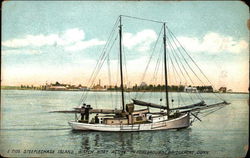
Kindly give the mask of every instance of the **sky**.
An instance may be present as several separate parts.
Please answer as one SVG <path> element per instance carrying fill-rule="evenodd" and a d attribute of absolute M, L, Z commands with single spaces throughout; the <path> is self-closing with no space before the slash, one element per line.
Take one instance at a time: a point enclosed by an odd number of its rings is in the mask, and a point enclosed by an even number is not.
<path fill-rule="evenodd" d="M 232 1 L 207 1 L 203 2 L 189 1 L 185 2 L 177 1 L 163 2 L 165 1 L 121 1 L 117 2 L 111 1 L 54 1 L 50 2 L 46 1 L 6 1 L 2 3 L 2 30 L 1 55 L 2 59 L 1 72 L 1 85 L 19 85 L 23 84 L 42 85 L 46 83 L 53 83 L 57 81 L 63 83 L 87 85 L 89 78 L 102 51 L 105 45 L 108 41 L 109 34 L 119 15 L 125 15 L 157 20 L 166 22 L 167 27 L 171 30 L 187 51 L 197 63 L 216 88 L 225 86 L 234 91 L 239 91 L 244 92 L 248 91 L 249 79 L 249 31 L 247 27 L 247 21 L 249 18 L 249 7 L 242 2 Z M 154 43 L 160 35 L 158 34 L 161 28 L 159 24 L 142 21 L 134 21 L 125 17 L 123 21 L 123 47 L 127 53 L 126 62 L 129 71 L 128 74 L 127 84 L 132 84 L 139 83 Z M 115 63 L 119 47 L 117 45 L 112 48 L 113 53 L 110 57 L 111 70 L 116 70 L 117 66 Z M 117 73 L 112 76 L 112 84 L 116 83 Z M 108 80 L 101 74 L 102 83 L 107 84 Z M 150 69 L 149 75 L 152 76 L 153 70 Z M 150 81 L 149 76 L 146 80 Z"/>

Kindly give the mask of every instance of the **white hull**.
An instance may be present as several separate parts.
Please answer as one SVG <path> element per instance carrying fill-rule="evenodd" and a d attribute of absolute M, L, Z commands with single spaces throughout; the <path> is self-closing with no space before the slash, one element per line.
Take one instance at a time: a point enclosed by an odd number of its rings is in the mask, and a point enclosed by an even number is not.
<path fill-rule="evenodd" d="M 142 131 L 161 130 L 174 129 L 185 128 L 189 127 L 190 123 L 190 117 L 188 113 L 183 115 L 182 115 L 179 117 L 174 119 L 162 121 L 161 122 L 149 123 L 142 124 L 124 125 L 112 125 L 100 124 L 96 124 L 82 123 L 74 121 L 70 121 L 69 124 L 74 130 L 85 130 L 104 131 Z"/>

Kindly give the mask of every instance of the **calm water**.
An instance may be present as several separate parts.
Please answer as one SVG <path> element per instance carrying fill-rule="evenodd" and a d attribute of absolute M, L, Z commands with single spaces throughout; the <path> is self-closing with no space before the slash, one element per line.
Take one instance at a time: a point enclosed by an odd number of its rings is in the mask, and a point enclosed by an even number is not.
<path fill-rule="evenodd" d="M 71 109 L 79 104 L 82 92 L 62 92 L 64 91 L 53 92 L 49 91 L 1 90 L 1 142 L 0 147 L 1 151 L 1 155 L 10 157 L 27 157 L 31 156 L 42 157 L 78 157 L 82 156 L 91 157 L 202 157 L 244 157 L 248 148 L 249 110 L 249 105 L 248 94 L 223 94 L 224 98 L 232 104 L 214 113 L 203 118 L 201 122 L 195 121 L 191 128 L 174 131 L 135 132 L 127 132 L 121 133 L 117 132 L 94 132 L 72 131 L 66 122 L 74 119 L 74 115 L 70 114 L 49 113 L 49 111 Z M 100 108 L 100 105 L 107 105 L 106 109 L 118 107 L 119 103 L 117 93 L 97 92 L 90 92 L 88 99 L 93 107 Z M 142 97 L 149 98 L 157 103 L 162 96 L 161 92 L 152 94 L 147 93 Z M 210 96 L 213 94 L 203 94 L 203 97 L 207 99 L 211 103 L 216 101 Z M 188 105 L 187 94 L 182 93 L 182 99 L 183 97 Z M 172 97 L 176 98 L 177 93 L 171 93 Z M 127 99 L 135 93 L 130 93 L 127 97 Z M 174 106 L 179 100 L 175 99 Z"/>

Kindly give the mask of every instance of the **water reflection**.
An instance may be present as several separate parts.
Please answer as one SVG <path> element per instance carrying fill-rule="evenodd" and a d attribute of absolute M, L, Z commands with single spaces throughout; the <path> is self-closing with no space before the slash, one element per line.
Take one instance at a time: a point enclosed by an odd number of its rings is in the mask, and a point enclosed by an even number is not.
<path fill-rule="evenodd" d="M 89 142 L 90 142 L 89 139 L 91 138 L 87 137 L 83 137 L 82 139 L 81 146 L 82 149 L 89 150 L 91 149 Z"/>
<path fill-rule="evenodd" d="M 172 130 L 164 131 L 155 131 L 133 132 L 103 132 L 81 131 L 71 131 L 69 135 L 78 137 L 78 144 L 74 144 L 77 150 L 91 150 L 97 152 L 101 150 L 107 150 L 108 153 L 112 155 L 114 150 L 121 151 L 126 151 L 127 154 L 134 154 L 135 151 L 143 150 L 150 151 L 168 151 L 199 150 L 203 142 L 198 135 L 193 133 L 191 128 L 179 130 L 170 131 Z M 121 156 L 125 154 L 125 153 L 121 152 L 117 154 Z M 192 149 L 195 145 L 196 149 Z"/>

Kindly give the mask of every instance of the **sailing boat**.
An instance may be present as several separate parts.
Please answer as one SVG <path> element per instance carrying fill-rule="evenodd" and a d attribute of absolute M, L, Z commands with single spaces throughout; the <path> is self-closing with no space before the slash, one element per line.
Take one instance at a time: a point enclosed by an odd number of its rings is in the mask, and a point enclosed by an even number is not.
<path fill-rule="evenodd" d="M 109 131 L 148 131 L 161 130 L 176 129 L 187 128 L 192 125 L 193 120 L 202 120 L 197 116 L 201 111 L 218 107 L 222 107 L 229 104 L 224 100 L 221 102 L 216 103 L 207 105 L 204 100 L 200 101 L 200 102 L 188 105 L 170 108 L 169 97 L 168 79 L 167 56 L 167 47 L 166 43 L 167 39 L 166 34 L 166 23 L 158 21 L 145 19 L 134 17 L 122 15 L 118 17 L 119 25 L 119 51 L 120 83 L 121 83 L 120 88 L 121 95 L 122 109 L 93 109 L 90 104 L 82 103 L 81 107 L 76 108 L 70 111 L 55 111 L 53 112 L 70 113 L 74 113 L 76 116 L 76 120 L 68 122 L 72 129 L 77 130 Z M 139 19 L 140 20 L 146 20 L 162 24 L 163 30 L 163 44 L 164 64 L 165 98 L 166 104 L 162 105 L 141 100 L 133 98 L 129 104 L 125 104 L 124 93 L 123 68 L 123 61 L 122 36 L 122 17 Z M 135 110 L 135 106 L 142 106 L 146 107 L 145 109 Z M 151 112 L 151 108 L 156 109 L 160 109 L 160 112 Z M 94 118 L 90 119 L 90 114 L 97 114 Z M 77 117 L 77 114 L 80 114 L 80 118 Z M 98 116 L 101 115 L 106 114 L 103 116 Z"/>

